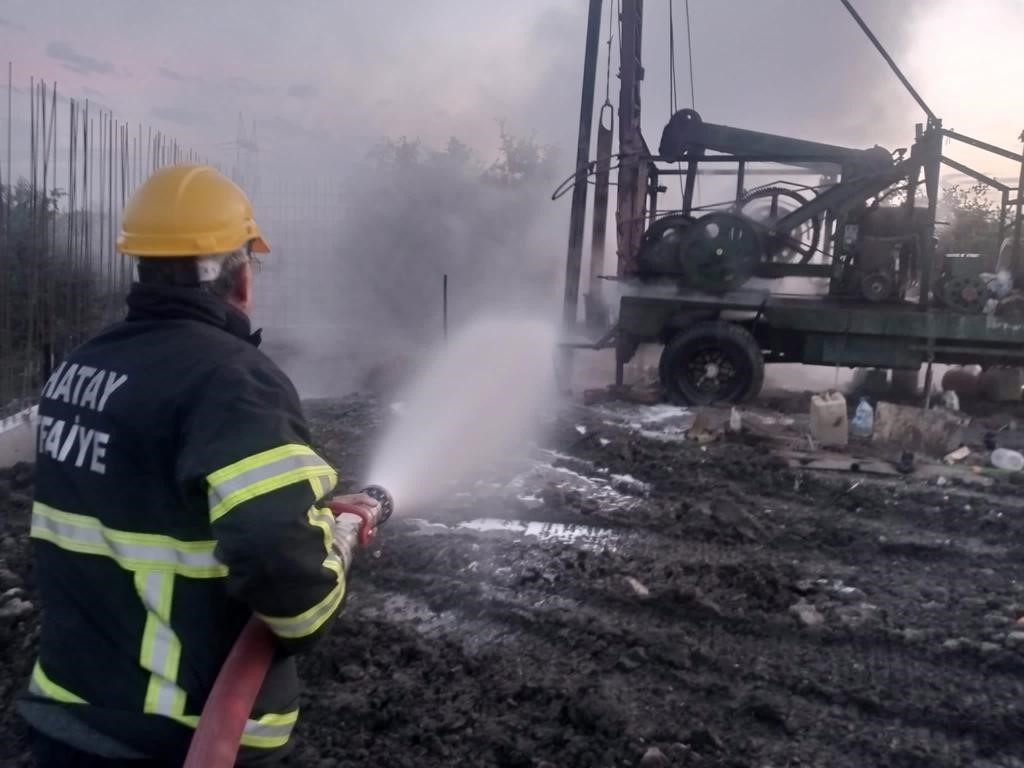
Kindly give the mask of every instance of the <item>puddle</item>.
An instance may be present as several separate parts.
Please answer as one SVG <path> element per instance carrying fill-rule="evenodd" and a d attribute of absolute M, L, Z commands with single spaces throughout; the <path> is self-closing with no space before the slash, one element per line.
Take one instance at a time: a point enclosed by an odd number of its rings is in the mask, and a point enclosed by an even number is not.
<path fill-rule="evenodd" d="M 553 541 L 599 551 L 617 549 L 619 537 L 614 530 L 585 525 L 513 520 L 494 518 L 480 518 L 451 525 L 431 521 L 424 519 L 414 518 L 409 521 L 418 525 L 424 533 L 462 530 L 490 534 L 535 537 L 543 541 Z"/>
<path fill-rule="evenodd" d="M 595 409 L 596 413 L 603 419 L 603 423 L 609 426 L 624 427 L 653 439 L 677 439 L 683 436 L 693 423 L 694 415 L 692 411 L 684 407 L 664 404 L 647 406 L 629 406 L 621 408 L 605 407 Z"/>

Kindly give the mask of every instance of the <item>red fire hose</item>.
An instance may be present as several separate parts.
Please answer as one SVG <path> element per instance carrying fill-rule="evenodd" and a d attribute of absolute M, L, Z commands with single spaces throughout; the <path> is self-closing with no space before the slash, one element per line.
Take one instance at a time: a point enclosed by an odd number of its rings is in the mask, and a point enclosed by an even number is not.
<path fill-rule="evenodd" d="M 244 729 L 275 653 L 276 641 L 272 632 L 265 624 L 254 617 L 244 627 L 221 669 L 203 709 L 184 764 L 183 768 L 234 768 Z M 356 515 L 363 521 L 359 533 L 359 543 L 365 547 L 375 532 L 375 527 L 386 520 L 391 511 L 389 503 L 377 520 L 364 508 L 336 501 L 326 502 L 335 516 L 345 513 Z"/>

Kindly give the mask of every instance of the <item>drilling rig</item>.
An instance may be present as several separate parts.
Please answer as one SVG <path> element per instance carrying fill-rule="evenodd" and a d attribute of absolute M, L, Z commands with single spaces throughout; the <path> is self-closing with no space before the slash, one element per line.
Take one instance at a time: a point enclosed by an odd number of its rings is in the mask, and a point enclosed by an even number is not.
<path fill-rule="evenodd" d="M 742 403 L 759 394 L 766 362 L 886 369 L 916 373 L 927 364 L 926 393 L 930 393 L 932 363 L 1010 367 L 1024 366 L 1024 297 L 1014 286 L 1024 287 L 1021 239 L 1024 155 L 948 129 L 919 95 L 848 0 L 841 3 L 926 114 L 909 149 L 851 148 L 711 123 L 691 108 L 676 111 L 663 129 L 655 155 L 640 131 L 642 63 L 643 0 L 622 0 L 620 23 L 619 147 L 616 214 L 618 266 L 615 276 L 598 276 L 602 262 L 598 247 L 593 251 L 588 311 L 604 277 L 619 283 L 617 317 L 596 342 L 570 343 L 577 347 L 616 349 L 616 384 L 641 344 L 662 344 L 658 375 L 669 398 L 685 404 Z M 938 247 L 936 224 L 941 167 L 947 166 L 999 194 L 999 232 L 985 253 L 948 253 Z M 597 201 L 607 200 L 608 139 L 599 132 L 598 160 L 588 163 L 593 91 L 593 67 L 585 67 L 580 146 L 574 188 L 566 294 L 566 318 L 575 318 L 582 220 L 575 207 L 585 206 L 588 176 L 597 172 Z M 954 141 L 1021 165 L 1016 188 L 945 156 L 943 147 Z M 734 179 L 734 199 L 710 206 L 694 206 L 694 191 L 700 176 L 709 173 Z M 777 288 L 783 278 L 811 278 L 828 287 L 815 295 L 790 295 Z M 679 176 L 682 206 L 672 210 L 658 208 L 669 179 Z M 748 178 L 774 167 L 780 179 L 750 188 Z M 785 176 L 816 177 L 817 184 L 796 183 Z M 592 31 L 588 29 L 588 57 L 597 56 Z M 601 0 L 591 0 L 591 13 L 600 12 Z M 595 222 L 606 220 L 595 204 Z"/>

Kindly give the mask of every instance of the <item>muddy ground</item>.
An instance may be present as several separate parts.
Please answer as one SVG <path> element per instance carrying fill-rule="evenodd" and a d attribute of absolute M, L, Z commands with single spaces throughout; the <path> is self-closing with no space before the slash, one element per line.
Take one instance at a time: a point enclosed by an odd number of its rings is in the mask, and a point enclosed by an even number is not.
<path fill-rule="evenodd" d="M 846 473 L 814 474 L 784 466 L 761 439 L 742 435 L 699 446 L 682 438 L 686 417 L 679 409 L 608 405 L 565 408 L 532 457 L 436 508 L 396 518 L 354 569 L 348 612 L 320 648 L 301 663 L 307 686 L 297 746 L 287 765 L 319 768 L 481 766 L 509 768 L 645 766 L 986 768 L 1024 766 L 1024 506 L 1009 479 L 988 490 L 956 481 L 878 480 Z M 365 399 L 309 404 L 319 443 L 353 487 L 365 471 L 368 437 L 388 412 Z M 18 619 L 0 619 L 0 765 L 22 765 L 21 726 L 11 714 L 10 701 L 24 683 L 33 652 L 35 612 Z M 33 590 L 25 538 L 32 478 L 27 467 L 0 476 L 1 587 Z"/>

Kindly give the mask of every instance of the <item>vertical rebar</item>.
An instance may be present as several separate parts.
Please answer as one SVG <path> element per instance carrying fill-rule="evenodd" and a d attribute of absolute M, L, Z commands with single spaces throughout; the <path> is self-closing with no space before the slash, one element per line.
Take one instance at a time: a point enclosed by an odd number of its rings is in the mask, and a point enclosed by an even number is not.
<path fill-rule="evenodd" d="M 68 273 L 77 283 L 85 278 L 77 269 L 75 249 L 76 249 L 75 234 L 77 197 L 76 182 L 76 101 L 70 98 L 69 103 L 68 183 L 67 198 L 67 257 L 65 261 Z M 69 349 L 73 344 L 72 339 L 77 322 L 77 307 L 81 291 L 85 289 L 83 284 L 79 290 L 70 291 L 67 300 L 66 311 L 68 320 L 65 332 L 62 337 L 62 343 Z"/>
<path fill-rule="evenodd" d="M 1022 248 L 1021 238 L 1024 221 L 1024 150 L 1022 154 L 1015 207 L 1015 215 L 1013 231 L 1014 240 L 1012 246 L 1012 265 L 1011 272 L 1015 280 L 1019 279 L 1022 272 L 1021 264 Z M 1024 142 L 1024 130 L 1019 137 L 1020 141 Z"/>
<path fill-rule="evenodd" d="M 114 133 L 117 128 L 117 123 L 110 112 L 108 128 L 108 157 L 107 174 L 108 224 L 107 228 L 108 238 L 105 248 L 108 255 L 110 267 L 110 276 L 107 288 L 112 300 L 111 314 L 116 311 L 118 294 L 120 289 L 120 282 L 117 278 L 118 274 L 114 245 L 115 239 L 114 229 L 116 216 L 114 190 Z"/>
<path fill-rule="evenodd" d="M 29 104 L 30 108 L 30 162 L 29 185 L 29 235 L 28 260 L 25 266 L 28 272 L 28 300 L 24 346 L 22 364 L 22 375 L 18 395 L 23 396 L 27 393 L 35 357 L 34 348 L 36 309 L 36 298 L 38 294 L 38 260 L 35 253 L 38 247 L 37 236 L 37 191 L 38 187 L 37 168 L 37 150 L 36 80 L 33 76 L 30 80 Z"/>
<path fill-rule="evenodd" d="M 446 341 L 448 338 L 448 275 L 446 272 L 443 277 L 443 337 Z"/>
<path fill-rule="evenodd" d="M 10 61 L 8 65 L 7 108 L 7 143 L 6 164 L 8 179 L 6 188 L 0 187 L 3 198 L 0 202 L 4 210 L 3 238 L 0 242 L 0 273 L 5 277 L 0 282 L 0 360 L 10 361 L 0 366 L 0 405 L 5 404 L 8 398 L 13 397 L 15 365 L 13 363 L 13 343 L 11 296 L 14 290 L 10 277 L 14 266 L 10 257 L 11 245 L 11 209 L 16 180 L 13 173 L 12 156 L 13 112 L 13 65 Z"/>
<path fill-rule="evenodd" d="M 29 79 L 27 135 L 14 137 L 13 62 L 8 62 L 7 149 L 0 167 L 0 406 L 35 391 L 58 359 L 106 320 L 134 274 L 132 261 L 117 254 L 116 241 L 125 204 L 133 189 L 153 170 L 198 154 L 162 132 L 149 129 L 149 143 L 144 147 L 143 125 L 134 130 L 103 109 L 97 116 L 87 100 L 66 99 L 66 112 L 59 102 L 58 85 L 33 77 Z M 14 160 L 22 171 L 20 183 Z"/>

